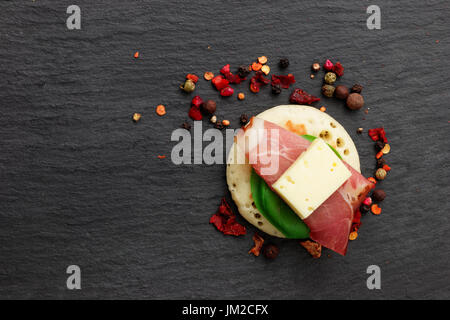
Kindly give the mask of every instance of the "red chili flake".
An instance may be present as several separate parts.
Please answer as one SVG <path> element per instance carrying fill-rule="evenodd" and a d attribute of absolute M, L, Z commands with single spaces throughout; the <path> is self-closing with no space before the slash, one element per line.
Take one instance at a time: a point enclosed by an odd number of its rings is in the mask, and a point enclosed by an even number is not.
<path fill-rule="evenodd" d="M 198 108 L 200 108 L 203 103 L 203 101 L 201 97 L 197 95 L 196 97 L 195 95 L 191 101 L 191 106 Z"/>
<path fill-rule="evenodd" d="M 246 230 L 245 226 L 240 225 L 236 220 L 236 216 L 235 216 L 225 198 L 222 198 L 221 203 L 218 210 L 210 219 L 210 223 L 215 225 L 215 227 L 225 235 L 232 235 L 237 236 L 246 234 Z"/>
<path fill-rule="evenodd" d="M 188 114 L 191 119 L 196 120 L 202 120 L 203 117 L 199 107 L 193 106 L 190 109 Z"/>
<path fill-rule="evenodd" d="M 333 67 L 333 64 L 328 58 L 323 66 L 324 69 L 328 71 L 332 71 Z"/>
<path fill-rule="evenodd" d="M 252 238 L 254 242 L 254 245 L 248 253 L 250 254 L 251 253 L 255 255 L 255 256 L 259 256 L 260 254 L 260 252 L 264 242 L 264 240 L 256 231 Z"/>
<path fill-rule="evenodd" d="M 243 81 L 247 79 L 246 78 L 242 78 L 237 74 L 235 74 L 231 73 L 229 64 L 226 65 L 220 69 L 220 73 L 222 73 L 226 80 L 228 80 L 229 83 L 235 84 L 239 84 Z"/>
<path fill-rule="evenodd" d="M 288 89 L 290 85 L 296 82 L 295 79 L 295 77 L 291 74 L 286 75 L 272 75 L 272 85 L 276 85 L 280 84 L 282 88 L 287 89 Z"/>
<path fill-rule="evenodd" d="M 195 84 L 196 82 L 197 84 L 199 77 L 194 74 L 187 74 L 186 77 L 186 79 L 192 80 Z"/>
<path fill-rule="evenodd" d="M 320 98 L 314 96 L 309 94 L 301 89 L 295 89 L 292 93 L 290 97 L 290 101 L 291 103 L 302 104 L 306 104 L 310 105 L 315 102 L 320 100 Z"/>
<path fill-rule="evenodd" d="M 220 91 L 221 90 L 229 85 L 229 81 L 222 76 L 223 75 L 219 75 L 215 77 L 212 80 L 213 85 L 217 88 L 216 89 Z"/>
<path fill-rule="evenodd" d="M 220 92 L 220 95 L 225 97 L 232 96 L 234 92 L 234 89 L 228 86 L 228 87 L 223 88 Z"/>
<path fill-rule="evenodd" d="M 384 143 L 388 143 L 388 142 L 384 128 L 380 127 L 382 128 L 369 129 L 368 132 L 368 134 L 373 141 L 383 141 Z"/>
<path fill-rule="evenodd" d="M 220 73 L 222 73 L 224 75 L 231 73 L 230 70 L 230 64 L 228 64 L 224 66 L 220 69 Z"/>
<path fill-rule="evenodd" d="M 344 68 L 340 62 L 338 62 L 332 67 L 332 71 L 337 74 L 336 75 L 340 77 L 343 76 L 344 72 Z"/>
<path fill-rule="evenodd" d="M 259 92 L 261 86 L 270 83 L 270 79 L 264 77 L 264 74 L 260 71 L 259 71 L 255 73 L 255 75 L 251 78 L 250 85 L 250 90 L 253 92 Z"/>

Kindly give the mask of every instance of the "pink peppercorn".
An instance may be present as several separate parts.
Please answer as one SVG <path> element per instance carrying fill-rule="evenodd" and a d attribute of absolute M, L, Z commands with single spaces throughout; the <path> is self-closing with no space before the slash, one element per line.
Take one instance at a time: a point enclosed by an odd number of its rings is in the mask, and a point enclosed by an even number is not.
<path fill-rule="evenodd" d="M 334 65 L 333 64 L 328 58 L 323 66 L 324 69 L 328 71 L 331 71 L 332 70 Z"/>
<path fill-rule="evenodd" d="M 203 103 L 203 101 L 201 97 L 197 95 L 198 96 L 193 97 L 192 102 L 191 100 L 191 104 L 193 107 L 200 108 Z"/>
<path fill-rule="evenodd" d="M 372 198 L 370 197 L 366 197 L 363 202 L 364 205 L 366 205 L 370 206 L 372 203 Z"/>
<path fill-rule="evenodd" d="M 234 89 L 230 87 L 226 87 L 224 88 L 220 91 L 220 95 L 226 97 L 233 95 L 234 91 Z"/>

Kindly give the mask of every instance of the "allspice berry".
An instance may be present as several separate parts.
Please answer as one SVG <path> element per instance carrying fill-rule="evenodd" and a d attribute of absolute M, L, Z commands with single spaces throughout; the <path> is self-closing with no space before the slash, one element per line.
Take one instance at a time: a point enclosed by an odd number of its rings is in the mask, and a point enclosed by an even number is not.
<path fill-rule="evenodd" d="M 351 93 L 347 98 L 346 103 L 347 107 L 351 109 L 352 110 L 357 110 L 361 109 L 364 105 L 364 98 L 358 93 Z"/>
<path fill-rule="evenodd" d="M 375 174 L 375 175 L 378 180 L 384 180 L 387 174 L 386 170 L 382 168 L 378 168 Z"/>
<path fill-rule="evenodd" d="M 325 75 L 324 80 L 326 83 L 331 85 L 335 83 L 336 81 L 336 74 L 332 72 L 327 72 Z"/>
<path fill-rule="evenodd" d="M 381 189 L 377 189 L 373 191 L 372 196 L 373 200 L 377 202 L 380 202 L 384 200 L 386 196 L 386 192 Z"/>
<path fill-rule="evenodd" d="M 335 91 L 335 87 L 331 85 L 326 84 L 322 86 L 322 94 L 327 97 L 333 97 L 334 91 Z"/>
<path fill-rule="evenodd" d="M 213 100 L 208 100 L 201 105 L 201 110 L 204 114 L 208 114 L 211 115 L 215 113 L 216 109 L 216 102 Z"/>
<path fill-rule="evenodd" d="M 343 100 L 347 99 L 347 98 L 349 95 L 349 90 L 346 86 L 342 85 L 338 85 L 335 90 L 335 94 L 334 92 L 336 98 Z"/>

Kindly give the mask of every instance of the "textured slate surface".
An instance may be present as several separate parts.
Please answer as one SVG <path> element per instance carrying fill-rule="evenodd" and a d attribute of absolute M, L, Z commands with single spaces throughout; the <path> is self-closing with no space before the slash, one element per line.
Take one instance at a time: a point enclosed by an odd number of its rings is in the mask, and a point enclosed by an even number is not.
<path fill-rule="evenodd" d="M 345 298 L 389 299 L 450 298 L 449 183 L 449 115 L 448 63 L 450 56 L 448 19 L 450 12 L 448 1 L 226 1 L 89 1 L 0 1 L 0 298 L 158 298 L 300 299 Z M 341 84 L 362 83 L 369 113 L 347 111 L 338 101 L 324 99 L 328 112 L 346 127 L 358 146 L 365 175 L 372 175 L 373 151 L 368 135 L 357 136 L 355 128 L 385 126 L 393 149 L 387 160 L 394 168 L 383 185 L 388 194 L 381 216 L 365 215 L 359 239 L 351 244 L 346 258 L 326 251 L 322 259 L 313 261 L 295 241 L 273 241 L 281 246 L 280 258 L 272 262 L 247 255 L 254 228 L 248 225 L 249 235 L 238 239 L 223 236 L 207 223 L 226 190 L 224 165 L 173 166 L 169 158 L 157 159 L 157 154 L 171 155 L 170 133 L 185 120 L 190 99 L 177 88 L 187 72 L 216 71 L 227 62 L 236 67 L 264 54 L 273 62 L 286 55 L 291 61 L 290 71 L 297 77 L 297 86 L 319 95 L 321 79 L 309 80 L 310 63 L 330 57 L 341 61 L 347 69 Z M 253 96 L 244 84 L 245 102 L 220 98 L 217 116 L 229 118 L 236 127 L 240 113 L 254 114 L 288 101 L 288 90 L 275 98 L 266 90 Z M 82 31 L 70 31 L 65 27 L 66 7 L 74 2 L 82 8 Z M 82 268 L 82 291 L 67 291 L 65 268 L 72 263 Z M 382 30 L 371 31 L 366 28 L 366 7 L 377 3 L 382 9 Z M 373 263 L 382 269 L 382 290 L 371 291 L 366 288 L 366 268 Z M 205 98 L 219 98 L 203 80 L 196 91 Z M 156 116 L 153 107 L 160 103 L 167 105 L 168 113 L 163 119 Z M 142 122 L 134 124 L 129 120 L 133 112 L 143 112 Z M 136 49 L 142 53 L 139 61 L 131 58 Z M 273 73 L 279 73 L 274 62 Z"/>

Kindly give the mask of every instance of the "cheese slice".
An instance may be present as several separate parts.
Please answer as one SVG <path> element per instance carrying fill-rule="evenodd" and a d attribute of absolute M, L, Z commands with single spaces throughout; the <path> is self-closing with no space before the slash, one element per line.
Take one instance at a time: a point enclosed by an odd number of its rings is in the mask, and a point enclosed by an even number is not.
<path fill-rule="evenodd" d="M 300 218 L 305 219 L 338 189 L 352 174 L 327 144 L 321 138 L 316 138 L 311 144 L 272 186 L 272 187 L 297 214 Z"/>

